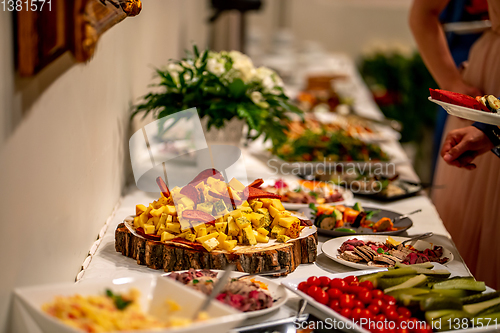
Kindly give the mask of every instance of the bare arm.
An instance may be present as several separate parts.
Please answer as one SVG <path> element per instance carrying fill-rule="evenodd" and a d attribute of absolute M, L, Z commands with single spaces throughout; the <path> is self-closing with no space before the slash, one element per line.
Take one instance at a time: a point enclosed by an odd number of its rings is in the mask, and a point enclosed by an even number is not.
<path fill-rule="evenodd" d="M 462 93 L 473 96 L 482 95 L 480 90 L 465 83 L 462 78 L 454 62 L 447 44 L 446 37 L 438 17 L 450 0 L 414 0 L 410 13 L 409 19 L 410 27 L 417 44 L 422 57 L 427 67 L 439 86 L 443 89 Z"/>

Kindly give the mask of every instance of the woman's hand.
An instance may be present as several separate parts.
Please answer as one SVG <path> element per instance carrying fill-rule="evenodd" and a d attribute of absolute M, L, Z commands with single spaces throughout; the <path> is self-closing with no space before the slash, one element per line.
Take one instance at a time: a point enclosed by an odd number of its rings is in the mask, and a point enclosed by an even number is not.
<path fill-rule="evenodd" d="M 494 148 L 493 144 L 485 134 L 480 130 L 473 126 L 469 126 L 448 132 L 441 151 L 441 155 L 446 163 L 450 165 L 469 170 L 474 170 L 477 166 L 471 162 L 478 156 L 485 153 Z"/>

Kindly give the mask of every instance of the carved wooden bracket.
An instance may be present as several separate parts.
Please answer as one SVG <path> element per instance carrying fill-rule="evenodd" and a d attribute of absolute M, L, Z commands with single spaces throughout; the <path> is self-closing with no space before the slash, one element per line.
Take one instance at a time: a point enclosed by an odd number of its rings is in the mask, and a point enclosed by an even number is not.
<path fill-rule="evenodd" d="M 113 26 L 126 18 L 138 15 L 142 8 L 141 0 L 51 0 L 51 7 L 46 7 L 40 11 L 31 11 L 27 7 L 20 11 L 16 12 L 16 23 L 17 29 L 16 44 L 17 68 L 20 75 L 25 77 L 34 75 L 66 51 L 71 51 L 78 62 L 85 62 L 90 60 L 94 53 L 100 36 Z"/>

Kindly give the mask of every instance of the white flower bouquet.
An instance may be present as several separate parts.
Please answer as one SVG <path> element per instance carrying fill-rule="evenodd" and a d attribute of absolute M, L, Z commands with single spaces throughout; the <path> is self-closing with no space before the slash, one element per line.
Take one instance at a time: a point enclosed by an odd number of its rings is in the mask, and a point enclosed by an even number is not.
<path fill-rule="evenodd" d="M 149 114 L 151 111 L 155 117 L 160 118 L 188 108 L 196 107 L 201 118 L 208 117 L 208 130 L 213 126 L 220 128 L 224 127 L 225 123 L 235 117 L 244 120 L 252 131 L 252 140 L 264 135 L 265 140 L 271 139 L 274 145 L 281 145 L 286 139 L 285 133 L 289 120 L 287 115 L 291 112 L 301 114 L 301 110 L 291 103 L 289 99 L 284 93 L 282 80 L 273 70 L 263 67 L 256 68 L 249 57 L 237 51 L 223 52 L 218 53 L 205 50 L 201 54 L 195 46 L 192 54 L 190 51 L 184 59 L 170 63 L 165 69 L 157 69 L 156 73 L 161 82 L 153 84 L 155 91 L 144 96 L 141 104 L 135 106 L 133 116 L 139 113 Z"/>

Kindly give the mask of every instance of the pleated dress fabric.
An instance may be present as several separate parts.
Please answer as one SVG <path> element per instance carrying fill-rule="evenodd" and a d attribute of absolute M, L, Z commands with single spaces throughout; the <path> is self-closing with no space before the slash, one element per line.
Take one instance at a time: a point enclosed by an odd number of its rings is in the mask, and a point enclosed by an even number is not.
<path fill-rule="evenodd" d="M 449 166 L 440 158 L 438 163 L 434 180 L 435 188 L 432 193 L 432 199 L 446 227 L 450 233 L 462 257 L 477 280 L 485 281 L 488 286 L 496 289 L 500 289 L 500 158 L 489 152 L 475 159 L 476 169 L 472 171 Z M 463 77 L 466 82 L 480 89 L 485 93 L 500 97 L 500 0 L 488 0 L 489 10 L 492 29 L 486 32 L 473 46 L 470 53 L 468 62 L 463 72 Z M 444 133 L 470 125 L 472 122 L 449 115 Z"/>

